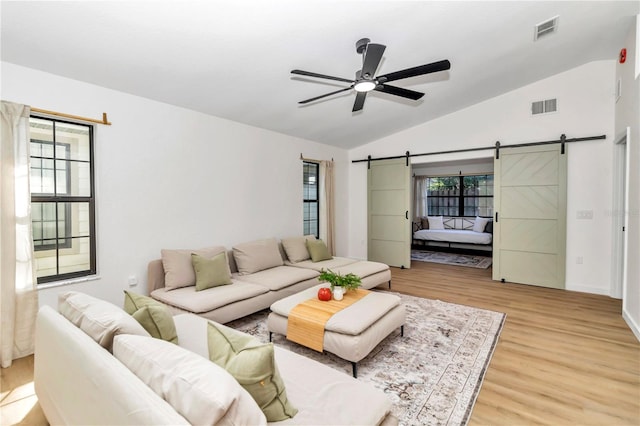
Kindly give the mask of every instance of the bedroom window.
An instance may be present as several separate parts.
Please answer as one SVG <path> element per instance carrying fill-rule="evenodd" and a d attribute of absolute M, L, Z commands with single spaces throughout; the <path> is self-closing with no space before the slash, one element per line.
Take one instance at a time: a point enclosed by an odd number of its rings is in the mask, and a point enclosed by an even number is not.
<path fill-rule="evenodd" d="M 478 216 L 493 217 L 493 174 L 484 175 L 451 176 L 437 177 L 427 177 L 427 194 L 428 216 L 473 217 Z"/>
<path fill-rule="evenodd" d="M 32 226 L 38 284 L 94 274 L 96 270 L 95 245 L 95 206 L 93 178 L 93 130 L 91 126 L 32 116 L 30 120 L 30 183 Z"/>
<path fill-rule="evenodd" d="M 303 229 L 304 235 L 314 235 L 319 239 L 319 164 L 311 162 L 303 162 Z"/>

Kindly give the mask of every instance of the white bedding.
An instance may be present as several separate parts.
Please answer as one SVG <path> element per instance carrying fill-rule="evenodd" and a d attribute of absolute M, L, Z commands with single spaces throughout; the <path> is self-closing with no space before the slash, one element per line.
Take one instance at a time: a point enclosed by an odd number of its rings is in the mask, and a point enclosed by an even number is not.
<path fill-rule="evenodd" d="M 481 233 L 469 230 L 445 229 L 447 230 L 434 230 L 428 229 L 426 230 L 419 230 L 414 233 L 414 239 L 449 242 L 479 244 L 490 244 L 492 241 L 492 234 L 484 232 Z"/>

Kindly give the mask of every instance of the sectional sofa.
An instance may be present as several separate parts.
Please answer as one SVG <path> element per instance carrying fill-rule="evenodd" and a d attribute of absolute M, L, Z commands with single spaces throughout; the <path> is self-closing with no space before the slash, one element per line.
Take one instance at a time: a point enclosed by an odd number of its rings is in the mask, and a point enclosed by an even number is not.
<path fill-rule="evenodd" d="M 39 402 L 50 424 L 90 425 L 238 425 L 243 424 L 266 425 L 269 417 L 263 406 L 259 406 L 253 393 L 226 369 L 209 360 L 211 347 L 207 345 L 207 329 L 213 323 L 196 315 L 184 314 L 173 317 L 177 338 L 175 343 L 152 337 L 136 318 L 115 305 L 78 292 L 68 292 L 61 295 L 58 311 L 48 306 L 42 307 L 37 315 L 35 345 L 34 386 Z M 390 413 L 391 403 L 382 391 L 322 364 L 270 344 L 254 346 L 269 351 L 271 371 L 278 371 L 283 388 L 277 399 L 284 397 L 293 408 L 292 417 L 273 421 L 268 424 L 335 425 L 396 425 L 399 421 Z M 239 340 L 252 337 L 217 324 Z M 271 387 L 275 381 L 270 374 L 260 381 Z"/>
<path fill-rule="evenodd" d="M 264 239 L 237 244 L 228 251 L 223 245 L 199 249 L 165 249 L 161 251 L 161 259 L 155 259 L 148 264 L 148 290 L 151 297 L 168 306 L 174 314 L 192 313 L 220 323 L 226 323 L 269 307 L 278 300 L 319 284 L 318 277 L 324 268 L 343 274 L 353 273 L 362 278 L 362 288 L 369 289 L 382 285 L 390 287 L 391 273 L 387 264 L 340 257 L 324 256 L 320 260 L 312 258 L 307 246 L 320 244 L 313 236 L 300 236 L 282 239 L 279 243 L 275 238 Z M 209 260 L 223 255 L 229 276 L 227 283 L 200 290 L 196 284 L 198 279 L 193 262 L 195 254 Z"/>

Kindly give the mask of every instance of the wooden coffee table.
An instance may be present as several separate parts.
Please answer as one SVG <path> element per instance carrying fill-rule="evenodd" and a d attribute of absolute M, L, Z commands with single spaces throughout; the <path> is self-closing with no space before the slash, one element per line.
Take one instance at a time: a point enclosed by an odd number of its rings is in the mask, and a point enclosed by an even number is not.
<path fill-rule="evenodd" d="M 406 313 L 399 297 L 391 294 L 372 290 L 368 295 L 333 315 L 326 323 L 324 335 L 323 350 L 334 354 L 352 363 L 353 376 L 357 378 L 357 363 L 364 358 L 383 340 L 394 330 L 399 328 L 403 337 Z M 287 336 L 288 315 L 292 308 L 306 300 L 317 297 L 318 289 L 325 285 L 319 285 L 312 288 L 282 299 L 271 305 L 271 312 L 266 320 L 271 342 L 273 332 Z"/>

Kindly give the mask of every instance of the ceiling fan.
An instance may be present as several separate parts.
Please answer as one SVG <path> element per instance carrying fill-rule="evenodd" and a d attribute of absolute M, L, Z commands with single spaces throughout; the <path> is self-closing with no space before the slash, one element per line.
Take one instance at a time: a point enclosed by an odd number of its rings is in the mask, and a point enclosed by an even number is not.
<path fill-rule="evenodd" d="M 367 93 L 373 90 L 413 100 L 417 100 L 423 97 L 424 93 L 386 84 L 389 82 L 407 78 L 446 70 L 450 69 L 451 64 L 447 59 L 374 77 L 383 56 L 386 46 L 379 44 L 370 43 L 370 39 L 364 38 L 356 42 L 356 52 L 363 55 L 363 62 L 362 69 L 356 72 L 355 80 L 321 74 L 295 69 L 290 72 L 294 74 L 350 83 L 350 86 L 345 88 L 298 102 L 302 105 L 339 93 L 355 89 L 356 97 L 352 111 L 355 112 L 363 109 Z"/>

